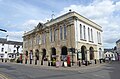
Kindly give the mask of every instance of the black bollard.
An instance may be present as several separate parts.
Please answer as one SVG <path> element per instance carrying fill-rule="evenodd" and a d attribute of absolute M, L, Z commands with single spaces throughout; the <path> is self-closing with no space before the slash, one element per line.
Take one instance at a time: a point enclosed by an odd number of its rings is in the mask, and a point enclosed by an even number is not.
<path fill-rule="evenodd" d="M 48 66 L 50 66 L 50 61 L 48 61 Z"/>
<path fill-rule="evenodd" d="M 4 62 L 4 59 L 2 57 L 2 62 Z"/>
<path fill-rule="evenodd" d="M 85 62 L 85 66 L 89 65 L 88 64 L 86 60 Z"/>
<path fill-rule="evenodd" d="M 78 64 L 80 68 L 81 66 L 81 64 L 79 60 Z"/>
<path fill-rule="evenodd" d="M 100 63 L 102 63 L 101 58 L 100 61 L 99 59 Z"/>
<path fill-rule="evenodd" d="M 37 59 L 35 59 L 35 65 L 37 65 Z"/>
<path fill-rule="evenodd" d="M 63 60 L 62 67 L 64 67 L 64 62 Z"/>
<path fill-rule="evenodd" d="M 25 64 L 27 64 L 27 59 L 25 59 Z"/>
<path fill-rule="evenodd" d="M 95 60 L 95 64 L 97 64 L 96 58 Z"/>
<path fill-rule="evenodd" d="M 43 60 L 41 60 L 41 65 L 43 65 Z"/>

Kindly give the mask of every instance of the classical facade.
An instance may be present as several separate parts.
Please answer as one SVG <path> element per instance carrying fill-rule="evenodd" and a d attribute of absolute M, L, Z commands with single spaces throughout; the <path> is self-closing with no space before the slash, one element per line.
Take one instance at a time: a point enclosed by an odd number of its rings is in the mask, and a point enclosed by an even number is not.
<path fill-rule="evenodd" d="M 88 19 L 75 12 L 69 12 L 61 16 L 56 18 L 49 21 L 44 24 L 43 23 L 39 23 L 34 29 L 28 32 L 24 33 L 23 40 L 23 48 L 24 52 L 28 52 L 28 54 L 31 50 L 33 51 L 33 55 L 35 55 L 35 53 L 34 53 L 36 50 L 40 52 L 39 53 L 40 60 L 46 59 L 47 60 L 60 60 L 58 61 L 66 60 L 67 56 L 69 55 L 71 60 L 74 62 L 77 62 L 77 60 L 85 60 L 89 61 L 91 60 L 98 59 L 98 60 L 103 58 L 103 54 L 102 37 L 102 27 Z"/>

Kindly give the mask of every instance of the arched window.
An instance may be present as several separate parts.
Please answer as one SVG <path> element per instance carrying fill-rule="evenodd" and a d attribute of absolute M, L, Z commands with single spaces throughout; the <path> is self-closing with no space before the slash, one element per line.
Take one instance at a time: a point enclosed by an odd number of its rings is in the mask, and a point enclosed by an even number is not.
<path fill-rule="evenodd" d="M 56 41 L 56 40 L 57 36 L 56 38 L 57 29 L 54 29 L 54 41 Z"/>
<path fill-rule="evenodd" d="M 66 39 L 67 34 L 66 30 L 66 26 L 64 24 L 64 39 Z"/>
<path fill-rule="evenodd" d="M 50 42 L 52 42 L 52 27 L 50 30 Z"/>
<path fill-rule="evenodd" d="M 84 25 L 83 27 L 84 35 L 84 39 L 86 39 L 86 30 L 85 32 L 86 29 Z"/>
<path fill-rule="evenodd" d="M 82 25 L 80 23 L 80 39 L 82 39 Z"/>
<path fill-rule="evenodd" d="M 62 27 L 60 25 L 60 40 L 62 40 Z"/>
<path fill-rule="evenodd" d="M 93 43 L 93 30 L 91 28 L 91 40 Z"/>
<path fill-rule="evenodd" d="M 88 39 L 90 42 L 90 30 L 88 26 Z"/>

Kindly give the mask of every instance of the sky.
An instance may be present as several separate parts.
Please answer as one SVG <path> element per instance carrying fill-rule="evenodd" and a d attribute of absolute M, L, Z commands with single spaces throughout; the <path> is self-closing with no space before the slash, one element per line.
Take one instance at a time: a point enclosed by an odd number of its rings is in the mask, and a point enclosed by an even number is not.
<path fill-rule="evenodd" d="M 55 16 L 56 17 L 66 13 L 71 9 L 73 11 L 75 11 L 87 18 L 95 22 L 101 26 L 102 26 L 103 32 L 103 44 L 104 48 L 113 48 L 116 44 L 116 42 L 119 38 L 120 40 L 120 19 L 119 21 L 120 15 L 120 1 L 118 0 L 0 0 L 0 29 L 4 29 L 8 31 L 6 32 L 1 32 L 0 30 L 0 37 L 2 38 L 6 38 L 7 34 L 8 36 L 7 38 L 10 40 L 18 41 L 22 41 L 22 37 L 24 32 L 32 30 L 39 22 L 41 22 L 45 23 L 46 21 L 51 19 L 51 15 L 54 14 Z"/>

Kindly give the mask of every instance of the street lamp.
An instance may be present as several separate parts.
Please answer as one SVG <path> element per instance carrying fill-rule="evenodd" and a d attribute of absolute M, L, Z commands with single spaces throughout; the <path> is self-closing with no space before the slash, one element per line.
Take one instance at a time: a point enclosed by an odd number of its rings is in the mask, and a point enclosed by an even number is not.
<path fill-rule="evenodd" d="M 0 29 L 0 31 L 8 32 L 6 30 L 2 29 Z"/>

